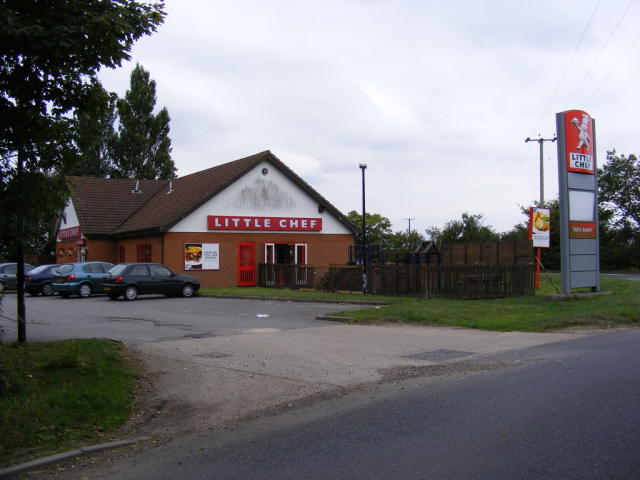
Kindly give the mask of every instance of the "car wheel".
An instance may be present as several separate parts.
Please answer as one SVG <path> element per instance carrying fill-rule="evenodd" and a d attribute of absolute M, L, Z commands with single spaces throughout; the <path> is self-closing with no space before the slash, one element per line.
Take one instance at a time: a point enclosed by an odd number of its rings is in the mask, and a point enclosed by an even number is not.
<path fill-rule="evenodd" d="M 4 283 L 2 282 L 0 282 L 0 293 L 3 293 L 5 291 L 6 287 Z"/>
<path fill-rule="evenodd" d="M 91 285 L 87 283 L 82 283 L 84 284 L 81 284 L 78 290 L 78 296 L 82 298 L 86 298 L 90 296 L 92 291 L 91 286 Z"/>
<path fill-rule="evenodd" d="M 42 294 L 45 296 L 49 296 L 53 294 L 53 285 L 50 283 L 46 283 L 42 285 Z"/>
<path fill-rule="evenodd" d="M 109 299 L 114 300 L 116 300 L 119 296 L 119 295 L 111 293 L 107 295 Z"/>
<path fill-rule="evenodd" d="M 138 295 L 138 291 L 136 287 L 134 286 L 129 286 L 125 289 L 124 294 L 124 298 L 129 301 L 132 301 L 136 299 Z"/>
<path fill-rule="evenodd" d="M 188 283 L 187 283 L 182 286 L 181 291 L 181 295 L 184 297 L 191 297 L 195 294 L 195 289 L 193 285 Z"/>

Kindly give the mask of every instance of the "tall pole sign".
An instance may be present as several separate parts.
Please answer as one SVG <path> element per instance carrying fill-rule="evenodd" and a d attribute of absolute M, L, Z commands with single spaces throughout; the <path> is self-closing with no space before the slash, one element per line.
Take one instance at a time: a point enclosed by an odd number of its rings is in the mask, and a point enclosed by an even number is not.
<path fill-rule="evenodd" d="M 562 283 L 563 293 L 568 294 L 573 288 L 589 288 L 593 291 L 600 291 L 599 274 L 599 246 L 596 162 L 595 121 L 587 112 L 579 110 L 571 110 L 556 114 L 556 120 L 558 143 L 558 155 L 560 218 Z"/>

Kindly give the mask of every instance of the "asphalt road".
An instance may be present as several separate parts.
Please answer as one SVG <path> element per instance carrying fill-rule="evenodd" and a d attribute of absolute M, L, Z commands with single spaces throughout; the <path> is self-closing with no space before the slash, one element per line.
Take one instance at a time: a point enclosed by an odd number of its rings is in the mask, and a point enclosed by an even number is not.
<path fill-rule="evenodd" d="M 282 479 L 539 479 L 640 479 L 640 356 L 639 352 L 640 330 L 629 330 L 536 347 L 483 359 L 497 368 L 473 373 L 462 369 L 448 376 L 423 378 L 380 386 L 240 426 L 236 430 L 186 437 L 82 472 L 91 479 Z"/>
<path fill-rule="evenodd" d="M 362 308 L 361 306 L 289 302 L 279 302 L 198 297 L 188 298 L 167 298 L 163 296 L 143 296 L 132 302 L 122 300 L 112 301 L 103 295 L 89 298 L 35 297 L 26 296 L 27 341 L 45 341 L 72 338 L 108 338 L 129 342 L 148 342 L 187 338 L 197 338 L 246 332 L 252 329 L 289 329 L 315 327 L 334 323 L 315 320 L 316 316 L 338 311 Z M 16 318 L 16 293 L 6 293 L 4 299 L 4 304 L 0 319 L 0 325 L 5 331 L 4 342 L 17 340 L 15 317 Z"/>

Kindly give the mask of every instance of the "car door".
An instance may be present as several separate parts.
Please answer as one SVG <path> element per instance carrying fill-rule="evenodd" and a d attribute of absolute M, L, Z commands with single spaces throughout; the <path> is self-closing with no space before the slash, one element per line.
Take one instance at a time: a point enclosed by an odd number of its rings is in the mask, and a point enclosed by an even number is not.
<path fill-rule="evenodd" d="M 102 291 L 102 276 L 104 276 L 104 273 L 100 265 L 101 264 L 90 263 L 92 264 L 86 264 L 82 266 L 83 278 L 90 282 L 92 286 L 92 291 L 97 292 Z"/>
<path fill-rule="evenodd" d="M 177 292 L 177 286 L 172 273 L 168 268 L 162 265 L 154 264 L 150 264 L 149 268 L 154 291 L 152 293 L 168 294 Z"/>
<path fill-rule="evenodd" d="M 132 266 L 130 271 L 126 275 L 128 281 L 136 286 L 140 294 L 149 293 L 152 288 L 151 279 L 149 271 L 148 265 L 142 264 L 138 264 Z"/>

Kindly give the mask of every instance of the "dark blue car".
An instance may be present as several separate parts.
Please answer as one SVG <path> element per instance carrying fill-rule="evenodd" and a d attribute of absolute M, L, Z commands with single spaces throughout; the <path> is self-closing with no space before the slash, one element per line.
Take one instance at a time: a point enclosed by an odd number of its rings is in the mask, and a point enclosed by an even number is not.
<path fill-rule="evenodd" d="M 41 265 L 28 272 L 28 273 L 25 277 L 25 289 L 30 295 L 35 296 L 41 294 L 48 297 L 54 293 L 53 280 L 55 269 L 61 265 L 55 264 L 49 264 L 47 265 Z"/>

